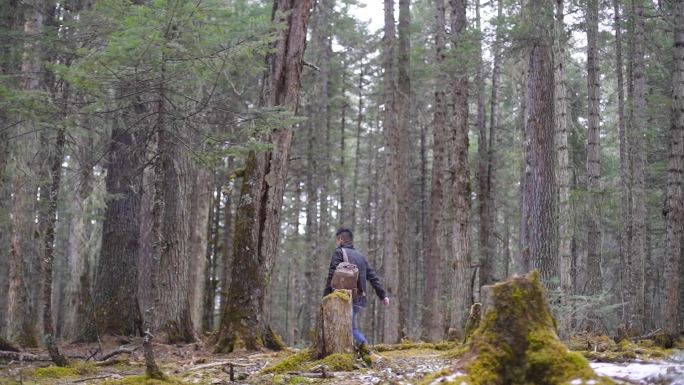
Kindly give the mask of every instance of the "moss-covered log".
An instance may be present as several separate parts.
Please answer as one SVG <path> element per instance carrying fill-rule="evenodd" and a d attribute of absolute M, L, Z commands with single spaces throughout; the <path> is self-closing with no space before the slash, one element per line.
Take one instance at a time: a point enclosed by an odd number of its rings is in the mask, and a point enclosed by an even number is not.
<path fill-rule="evenodd" d="M 352 303 L 351 292 L 347 290 L 335 290 L 334 292 L 324 297 L 321 306 L 317 338 L 315 344 L 314 351 L 317 358 L 322 358 L 332 354 L 340 353 L 345 354 L 353 353 L 352 318 Z"/>
<path fill-rule="evenodd" d="M 430 383 L 436 380 L 444 384 L 461 384 L 514 385 L 518 384 L 555 385 L 572 383 L 576 380 L 586 381 L 594 380 L 596 384 L 613 384 L 611 380 L 596 375 L 590 367 L 586 359 L 576 352 L 570 352 L 559 340 L 556 333 L 556 323 L 546 303 L 544 290 L 540 280 L 540 274 L 536 271 L 524 277 L 515 277 L 496 285 L 483 287 L 482 319 L 479 326 L 473 333 L 468 343 L 468 352 L 451 368 L 428 378 L 423 382 Z"/>

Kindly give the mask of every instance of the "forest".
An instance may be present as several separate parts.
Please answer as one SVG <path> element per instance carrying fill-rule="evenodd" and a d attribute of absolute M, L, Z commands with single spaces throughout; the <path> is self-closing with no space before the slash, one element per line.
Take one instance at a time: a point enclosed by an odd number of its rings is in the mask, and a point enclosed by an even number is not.
<path fill-rule="evenodd" d="M 0 384 L 301 384 L 682 384 L 684 375 L 684 0 L 210 0 L 0 0 Z M 358 309 L 357 292 L 325 291 L 344 250 L 368 265 L 367 307 Z M 365 334 L 365 343 L 354 342 L 357 328 Z M 353 238 L 340 246 L 340 230 Z M 366 278 L 366 265 L 355 262 Z"/>

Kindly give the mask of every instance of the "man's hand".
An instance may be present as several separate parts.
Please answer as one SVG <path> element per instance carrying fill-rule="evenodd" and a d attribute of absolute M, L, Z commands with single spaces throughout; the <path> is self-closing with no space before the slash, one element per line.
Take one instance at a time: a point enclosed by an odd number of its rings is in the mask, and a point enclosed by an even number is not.
<path fill-rule="evenodd" d="M 386 297 L 382 299 L 382 302 L 384 306 L 388 306 L 389 304 L 389 299 L 390 298 Z"/>

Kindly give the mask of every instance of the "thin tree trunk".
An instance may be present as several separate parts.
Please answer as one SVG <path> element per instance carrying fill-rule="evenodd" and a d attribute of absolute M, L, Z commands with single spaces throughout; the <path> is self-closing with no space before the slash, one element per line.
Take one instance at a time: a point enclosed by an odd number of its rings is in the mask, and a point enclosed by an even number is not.
<path fill-rule="evenodd" d="M 497 21 L 493 51 L 493 63 L 491 89 L 490 132 L 488 150 L 488 166 L 487 174 L 488 178 L 487 185 L 489 189 L 489 198 L 492 203 L 489 208 L 490 209 L 489 218 L 492 220 L 490 234 L 496 234 L 497 211 L 496 204 L 496 187 L 495 189 L 497 165 L 496 161 L 497 135 L 499 120 L 498 114 L 499 104 L 499 85 L 501 74 L 501 65 L 502 55 L 501 48 L 503 29 L 502 23 L 503 13 L 503 0 L 497 0 Z M 490 238 L 488 247 L 491 254 L 496 254 L 493 239 Z M 507 275 L 502 278 L 507 278 Z"/>
<path fill-rule="evenodd" d="M 362 127 L 363 117 L 363 107 L 364 97 L 363 93 L 364 75 L 363 63 L 361 63 L 361 67 L 359 72 L 358 95 L 358 105 L 357 118 L 355 152 L 353 184 L 351 215 L 351 229 L 353 233 L 355 231 L 357 218 L 356 212 L 357 204 L 359 172 L 361 152 L 360 147 Z"/>
<path fill-rule="evenodd" d="M 206 307 L 205 278 L 207 263 L 206 257 L 208 245 L 208 228 L 212 188 L 211 181 L 211 174 L 200 165 L 194 164 L 194 176 L 189 194 L 186 199 L 190 201 L 190 205 L 188 258 L 192 259 L 190 263 L 191 307 L 192 322 L 197 333 L 202 331 L 203 325 L 204 305 Z"/>
<path fill-rule="evenodd" d="M 444 0 L 435 0 L 435 45 L 437 73 L 434 108 L 433 143 L 429 216 L 425 257 L 424 262 L 424 273 L 426 277 L 423 301 L 424 305 L 422 320 L 423 338 L 428 341 L 437 341 L 442 339 L 444 329 L 442 323 L 440 298 L 441 276 L 440 271 L 444 257 L 439 253 L 443 250 L 442 241 L 442 218 L 444 207 L 443 200 L 445 161 L 446 124 L 446 98 L 444 86 L 446 82 L 443 68 L 445 56 L 445 7 Z"/>
<path fill-rule="evenodd" d="M 411 94 L 409 69 L 410 65 L 410 0 L 399 0 L 398 49 L 396 103 L 397 121 L 396 130 L 396 173 L 398 213 L 396 211 L 396 238 L 398 254 L 395 254 L 399 265 L 399 282 L 404 283 L 399 286 L 398 300 L 399 311 L 398 318 L 399 338 L 408 337 L 411 304 L 410 297 L 410 271 L 411 261 L 414 257 L 409 251 L 409 196 L 410 192 L 409 177 L 409 170 L 410 166 L 409 155 L 410 150 L 409 143 L 411 120 Z"/>
<path fill-rule="evenodd" d="M 490 194 L 491 188 L 488 184 L 490 180 L 488 173 L 489 169 L 489 156 L 486 127 L 485 98 L 485 84 L 482 53 L 482 37 L 480 37 L 477 48 L 478 52 L 478 64 L 476 72 L 477 102 L 478 153 L 478 211 L 479 223 L 478 230 L 479 266 L 479 283 L 480 287 L 491 283 L 492 271 L 492 261 L 489 236 L 490 237 L 491 210 L 490 208 L 491 202 Z M 476 0 L 476 28 L 478 33 L 482 34 L 480 18 L 480 0 Z"/>
<path fill-rule="evenodd" d="M 236 181 L 231 181 L 231 186 L 220 195 L 224 201 L 223 215 L 224 221 L 222 244 L 221 264 L 222 268 L 219 283 L 221 288 L 220 293 L 220 314 L 223 314 L 228 303 L 228 298 L 229 290 L 232 279 L 231 273 L 233 268 L 234 242 L 234 218 L 235 214 L 233 208 L 233 190 L 232 185 Z M 229 171 L 232 162 L 229 159 L 228 166 Z"/>
<path fill-rule="evenodd" d="M 668 162 L 668 180 L 666 205 L 664 213 L 667 225 L 664 271 L 665 286 L 664 291 L 664 302 L 661 307 L 665 333 L 671 338 L 676 337 L 681 328 L 678 310 L 681 299 L 679 298 L 680 270 L 679 262 L 681 257 L 682 231 L 684 227 L 684 196 L 682 179 L 684 158 L 684 0 L 674 1 L 674 45 L 673 49 L 674 63 L 672 98 L 672 121 L 670 145 L 670 152 Z"/>
<path fill-rule="evenodd" d="M 391 299 L 399 300 L 399 273 L 400 241 L 398 237 L 398 213 L 400 209 L 400 200 L 397 193 L 399 189 L 397 168 L 399 145 L 397 121 L 397 108 L 395 94 L 396 85 L 395 62 L 395 48 L 396 40 L 394 10 L 394 0 L 384 0 L 383 68 L 384 72 L 383 77 L 384 94 L 383 131 L 385 138 L 385 162 L 383 184 L 383 258 L 383 272 L 387 294 Z M 383 319 L 383 341 L 387 343 L 394 343 L 398 341 L 400 333 L 399 314 L 399 308 L 396 301 L 386 309 Z"/>
<path fill-rule="evenodd" d="M 554 74 L 555 86 L 555 109 L 554 114 L 556 130 L 557 167 L 556 180 L 558 187 L 558 237 L 559 241 L 558 248 L 560 288 L 561 303 L 564 315 L 561 319 L 560 330 L 561 335 L 567 332 L 571 326 L 571 312 L 573 289 L 571 273 L 572 267 L 571 243 L 572 239 L 572 215 L 570 201 L 570 173 L 568 148 L 567 81 L 565 76 L 566 34 L 563 20 L 564 16 L 563 0 L 556 0 L 555 37 L 556 37 L 554 46 L 555 52 Z"/>
<path fill-rule="evenodd" d="M 620 164 L 619 168 L 620 174 L 620 213 L 623 223 L 619 232 L 620 268 L 620 282 L 622 295 L 628 295 L 620 299 L 626 305 L 629 301 L 629 297 L 627 289 L 630 272 L 628 261 L 630 261 L 629 253 L 631 240 L 631 228 L 632 224 L 631 215 L 631 178 L 629 170 L 629 162 L 630 152 L 628 138 L 626 134 L 624 108 L 625 108 L 622 51 L 622 31 L 619 0 L 613 0 L 614 16 L 615 41 L 617 86 L 618 96 L 618 126 L 619 146 Z M 623 322 L 627 322 L 627 307 L 623 304 L 622 311 L 622 316 Z"/>
<path fill-rule="evenodd" d="M 470 237 L 469 233 L 470 195 L 470 176 L 468 160 L 468 77 L 465 65 L 459 65 L 452 73 L 453 78 L 452 83 L 453 105 L 452 133 L 454 142 L 453 159 L 450 172 L 452 176 L 452 205 L 454 212 L 449 214 L 454 216 L 453 229 L 450 229 L 452 239 L 451 259 L 450 263 L 453 285 L 450 300 L 454 302 L 450 312 L 450 329 L 454 329 L 458 335 L 463 335 L 463 329 L 472 297 L 470 281 Z M 467 22 L 466 15 L 466 0 L 450 0 L 451 8 L 451 27 L 454 50 L 459 55 L 463 55 L 465 47 Z"/>
<path fill-rule="evenodd" d="M 630 155 L 632 175 L 632 227 L 633 231 L 631 239 L 628 266 L 631 271 L 628 287 L 629 299 L 629 328 L 633 333 L 640 334 L 644 327 L 644 270 L 645 248 L 645 232 L 635 230 L 645 228 L 645 220 L 646 216 L 644 175 L 645 159 L 645 146 L 643 136 L 645 128 L 645 95 L 646 87 L 644 49 L 644 11 L 642 0 L 632 0 L 632 26 L 630 58 L 632 70 L 631 81 L 633 85 L 630 103 Z"/>
<path fill-rule="evenodd" d="M 17 126 L 17 137 L 13 145 L 14 151 L 13 160 L 15 169 L 13 183 L 11 215 L 12 221 L 12 229 L 10 241 L 9 286 L 7 297 L 8 337 L 23 346 L 34 347 L 38 345 L 38 332 L 35 322 L 39 318 L 38 299 L 32 295 L 36 276 L 31 280 L 31 273 L 40 273 L 40 270 L 33 272 L 29 269 L 39 253 L 33 246 L 29 235 L 34 233 L 34 208 L 36 192 L 35 170 L 41 166 L 36 165 L 35 150 L 38 144 L 36 137 L 37 129 L 30 120 Z M 20 91 L 39 91 L 42 85 L 43 69 L 36 36 L 43 30 L 45 5 L 41 0 L 32 4 L 32 10 L 27 13 L 24 25 L 24 33 L 27 37 L 22 58 Z"/>
<path fill-rule="evenodd" d="M 340 161 L 338 175 L 340 185 L 339 192 L 339 204 L 338 213 L 339 223 L 343 225 L 347 225 L 345 221 L 347 215 L 345 203 L 345 196 L 347 192 L 346 179 L 346 164 L 345 160 L 346 142 L 346 114 L 348 106 L 349 106 L 346 99 L 346 81 L 347 63 L 345 59 L 343 63 L 342 72 L 342 78 L 341 95 L 342 99 L 340 133 Z"/>
<path fill-rule="evenodd" d="M 264 307 L 267 285 L 275 259 L 282 204 L 287 171 L 289 151 L 292 138 L 292 130 L 287 126 L 272 131 L 267 139 L 273 149 L 258 154 L 250 152 L 246 164 L 242 195 L 252 199 L 242 199 L 237 209 L 233 271 L 228 303 L 222 318 L 217 350 L 222 352 L 231 351 L 241 345 L 253 350 L 261 346 L 280 348 L 271 328 L 262 321 L 267 318 Z M 278 0 L 274 5 L 273 15 L 279 17 L 285 26 L 279 31 L 280 37 L 275 46 L 275 51 L 267 57 L 268 72 L 265 77 L 262 102 L 265 107 L 284 106 L 295 114 L 298 99 L 302 59 L 306 43 L 307 23 L 311 4 L 309 0 L 304 0 L 293 3 L 283 0 Z M 248 297 L 243 293 L 252 293 Z"/>
<path fill-rule="evenodd" d="M 587 187 L 588 191 L 587 234 L 587 274 L 586 295 L 598 295 L 601 291 L 601 240 L 602 236 L 600 222 L 601 213 L 600 190 L 601 153 L 600 142 L 600 75 L 598 47 L 599 0 L 588 0 L 586 15 L 587 35 L 587 76 L 588 98 L 587 159 Z"/>
<path fill-rule="evenodd" d="M 206 251 L 205 256 L 206 261 L 204 281 L 204 302 L 202 318 L 202 330 L 210 332 L 214 330 L 214 312 L 216 301 L 216 292 L 218 280 L 218 263 L 220 254 L 219 250 L 224 250 L 220 245 L 220 221 L 222 213 L 221 207 L 222 195 L 222 182 L 215 176 L 213 192 L 210 197 L 211 203 L 210 215 L 211 219 L 208 223 L 207 230 L 209 242 L 209 246 Z"/>
<path fill-rule="evenodd" d="M 80 171 L 78 177 L 78 189 L 74 196 L 74 200 L 71 204 L 72 209 L 67 246 L 67 261 L 69 276 L 65 289 L 63 304 L 63 336 L 69 339 L 78 338 L 82 336 L 83 325 L 87 323 L 87 310 L 92 306 L 91 299 L 91 290 L 90 257 L 92 252 L 88 240 L 89 234 L 86 223 L 89 209 L 88 198 L 93 190 L 93 177 L 94 153 L 92 137 L 93 133 L 90 129 L 88 121 L 81 121 L 82 127 L 88 127 L 88 132 L 75 137 L 77 144 L 76 150 L 80 165 Z"/>

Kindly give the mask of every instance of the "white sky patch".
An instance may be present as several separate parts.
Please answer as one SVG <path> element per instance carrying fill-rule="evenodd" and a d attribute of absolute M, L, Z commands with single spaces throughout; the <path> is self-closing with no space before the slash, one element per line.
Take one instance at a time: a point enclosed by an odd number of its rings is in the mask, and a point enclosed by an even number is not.
<path fill-rule="evenodd" d="M 359 0 L 359 6 L 351 6 L 350 9 L 352 15 L 357 19 L 368 23 L 369 27 L 369 32 L 373 33 L 380 29 L 382 29 L 384 24 L 384 2 L 379 0 Z"/>

